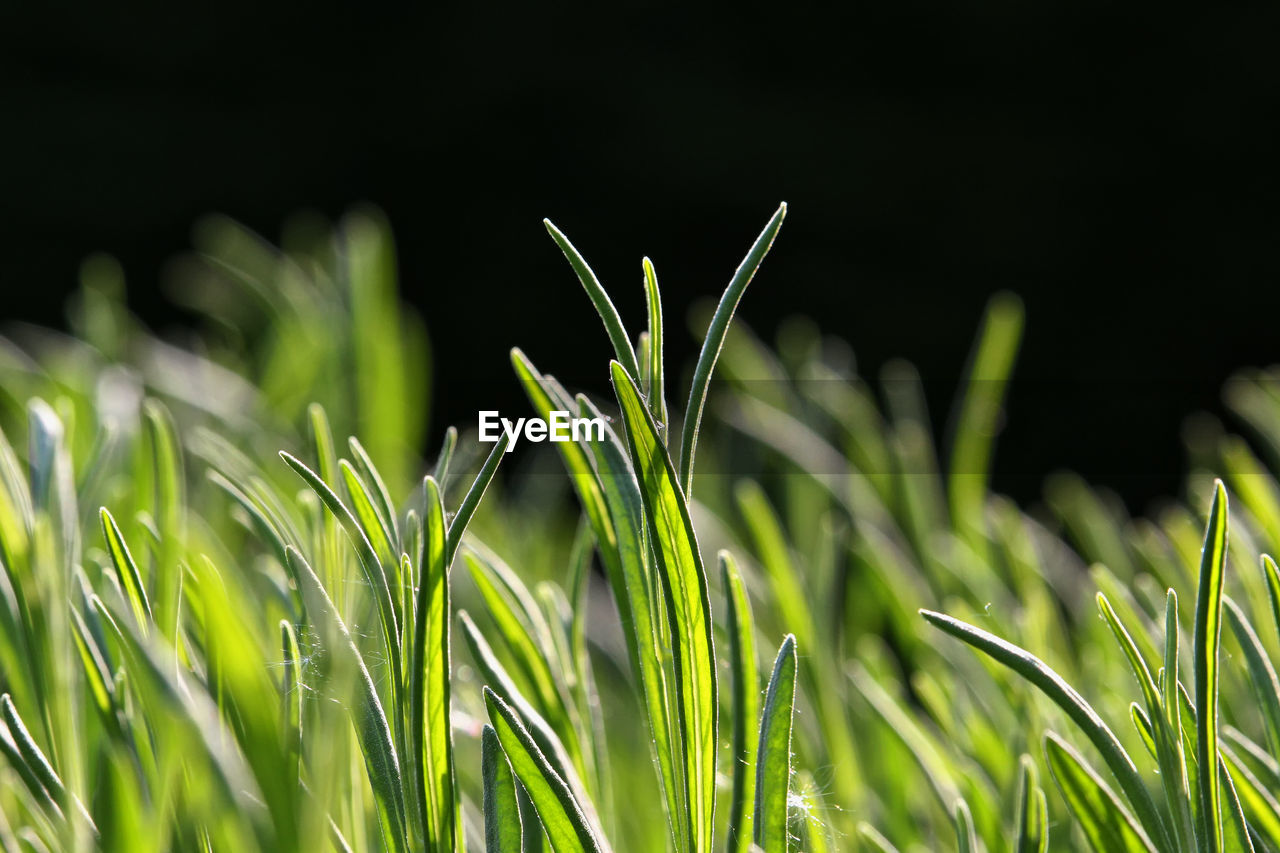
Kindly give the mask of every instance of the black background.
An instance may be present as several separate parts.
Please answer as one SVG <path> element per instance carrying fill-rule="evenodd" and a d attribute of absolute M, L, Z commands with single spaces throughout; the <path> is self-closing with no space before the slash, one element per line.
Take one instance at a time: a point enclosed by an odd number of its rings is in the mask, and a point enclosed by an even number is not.
<path fill-rule="evenodd" d="M 3 12 L 3 125 L 0 131 L 0 317 L 57 324 L 83 255 L 104 249 L 125 264 L 133 307 L 158 329 L 184 320 L 162 301 L 162 270 L 201 213 L 221 211 L 274 238 L 285 216 L 305 206 L 336 216 L 354 202 L 371 201 L 386 210 L 397 234 L 405 296 L 423 306 L 438 356 L 434 431 L 514 398 L 506 350 L 518 343 L 544 368 L 576 383 L 603 389 L 608 344 L 575 280 L 539 222 L 550 215 L 586 253 L 634 328 L 644 319 L 639 257 L 654 257 L 667 298 L 674 363 L 692 360 L 694 340 L 682 318 L 695 298 L 717 294 L 778 201 L 791 204 L 783 234 L 743 303 L 742 317 L 767 337 L 786 314 L 805 314 L 852 342 L 866 376 L 893 355 L 913 360 L 928 380 L 935 415 L 942 416 L 989 294 L 1008 288 L 1025 298 L 1029 323 L 996 464 L 996 486 L 1028 498 L 1048 471 L 1064 466 L 1116 488 L 1136 507 L 1179 486 L 1182 418 L 1200 408 L 1220 411 L 1219 388 L 1234 367 L 1275 361 L 1277 313 L 1278 5 L 1208 6 L 1186 11 L 1112 3 L 850 3 L 840 10 L 753 4 L 722 12 L 644 3 L 404 8 L 384 3 L 286 7 L 225 2 L 139 11 L 35 3 Z"/>

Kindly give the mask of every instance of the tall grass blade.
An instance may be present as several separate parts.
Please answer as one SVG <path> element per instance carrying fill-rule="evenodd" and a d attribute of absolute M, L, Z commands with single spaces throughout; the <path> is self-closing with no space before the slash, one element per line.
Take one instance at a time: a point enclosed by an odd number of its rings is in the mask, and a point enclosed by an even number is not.
<path fill-rule="evenodd" d="M 99 512 L 104 538 L 107 544 L 108 551 L 137 624 L 145 635 L 151 622 L 151 609 L 144 582 L 140 572 L 114 519 L 106 508 L 102 507 Z"/>
<path fill-rule="evenodd" d="M 759 691 L 754 625 L 749 597 L 735 560 L 729 552 L 721 551 L 719 555 L 723 586 L 726 597 L 730 663 L 732 678 L 732 717 L 733 725 L 732 748 L 733 769 L 732 798 L 727 827 L 728 849 L 733 853 L 749 853 L 753 837 L 752 827 L 755 793 L 757 742 L 754 736 L 758 717 Z"/>
<path fill-rule="evenodd" d="M 1197 757 L 1200 770 L 1201 838 L 1208 853 L 1217 853 L 1223 849 L 1222 828 L 1223 815 L 1221 785 L 1217 771 L 1218 735 L 1218 653 L 1220 641 L 1223 589 L 1227 551 L 1228 508 L 1225 488 L 1220 480 L 1215 482 L 1215 492 L 1209 515 L 1202 553 L 1195 620 L 1194 651 L 1197 722 Z"/>
<path fill-rule="evenodd" d="M 689 850 L 709 850 L 714 823 L 715 771 L 717 744 L 717 684 L 708 583 L 685 497 L 651 415 L 646 409 L 635 384 L 618 362 L 612 366 L 613 384 L 621 408 L 632 460 L 641 488 L 652 549 L 656 556 L 671 619 L 676 675 L 675 684 L 684 754 L 684 772 L 690 823 Z"/>
<path fill-rule="evenodd" d="M 787 634 L 779 650 L 770 680 L 761 717 L 756 772 L 756 797 L 753 823 L 755 843 L 766 853 L 787 853 L 791 848 L 791 838 L 788 828 L 790 794 L 792 734 L 798 660 L 795 637 Z"/>
<path fill-rule="evenodd" d="M 679 482 L 684 494 L 691 495 L 695 449 L 711 378 L 736 308 L 745 290 L 771 246 L 781 226 L 787 210 L 786 204 L 782 202 L 739 266 L 722 296 L 708 327 L 695 368 L 682 428 L 679 459 Z"/>
<path fill-rule="evenodd" d="M 648 333 L 646 387 L 649 409 L 664 436 L 667 434 L 667 414 L 664 385 L 664 361 L 663 320 L 661 298 L 655 268 L 647 256 L 642 262 L 645 285 L 648 316 Z"/>

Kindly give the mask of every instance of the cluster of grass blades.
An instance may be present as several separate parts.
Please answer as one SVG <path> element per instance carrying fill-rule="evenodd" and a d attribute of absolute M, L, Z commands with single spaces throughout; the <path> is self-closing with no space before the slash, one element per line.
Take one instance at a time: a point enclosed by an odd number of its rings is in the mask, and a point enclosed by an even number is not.
<path fill-rule="evenodd" d="M 916 373 L 902 362 L 887 366 L 880 390 L 858 376 L 847 348 L 800 321 L 785 323 L 773 348 L 730 320 L 783 223 L 785 205 L 770 220 L 695 333 L 704 341 L 681 409 L 666 400 L 682 383 L 665 376 L 662 302 L 654 264 L 641 264 L 647 324 L 634 338 L 589 264 L 557 228 L 546 225 L 599 313 L 614 351 L 611 401 L 572 393 L 516 349 L 511 364 L 535 416 L 563 410 L 606 421 L 605 438 L 553 444 L 568 477 L 501 478 L 506 442 L 485 447 L 451 429 L 431 465 L 414 456 L 424 427 L 426 336 L 396 301 L 390 237 L 376 216 L 360 212 L 330 231 L 305 222 L 290 228 L 280 251 L 222 221 L 202 226 L 188 279 L 210 324 L 195 347 L 161 343 L 127 314 L 118 269 L 103 259 L 87 264 L 71 337 L 31 331 L 0 348 L 0 848 L 6 850 L 403 851 L 830 851 L 1280 851 L 1280 572 L 1267 556 L 1280 542 L 1280 384 L 1271 372 L 1241 374 L 1226 397 L 1252 435 L 1245 441 L 1204 420 L 1188 432 L 1192 469 L 1186 506 L 1171 502 L 1152 519 L 1130 519 L 1112 497 L 1064 474 L 1050 480 L 1043 505 L 1022 509 L 987 488 L 992 444 L 1023 321 L 1016 298 L 994 298 L 959 390 L 951 434 L 939 452 Z"/>

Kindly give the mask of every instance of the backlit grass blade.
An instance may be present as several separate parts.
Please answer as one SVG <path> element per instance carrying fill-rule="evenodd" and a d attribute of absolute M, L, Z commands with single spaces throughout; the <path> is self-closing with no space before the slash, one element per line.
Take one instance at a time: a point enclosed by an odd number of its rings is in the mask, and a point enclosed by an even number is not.
<path fill-rule="evenodd" d="M 630 376 L 638 380 L 641 374 L 636 354 L 620 317 L 607 293 L 586 261 L 563 233 L 548 219 L 544 219 L 544 225 L 571 265 L 600 316 L 615 350 L 616 357 Z"/>
<path fill-rule="evenodd" d="M 1243 652 L 1249 675 L 1249 680 L 1257 700 L 1258 709 L 1263 719 L 1268 739 L 1274 754 L 1280 751 L 1280 681 L 1260 639 L 1242 610 L 1229 598 L 1224 598 L 1224 604 L 1228 622 Z"/>
<path fill-rule="evenodd" d="M 661 434 L 667 435 L 667 414 L 664 385 L 664 369 L 663 320 L 661 298 L 655 268 L 647 256 L 642 262 L 645 285 L 648 316 L 647 377 L 646 387 L 649 410 L 660 427 Z"/>
<path fill-rule="evenodd" d="M 456 427 L 450 426 L 446 430 L 441 449 L 432 472 L 432 476 L 440 486 L 443 494 L 447 489 L 451 463 L 457 443 L 458 431 Z"/>
<path fill-rule="evenodd" d="M 1216 481 L 1214 498 L 1210 509 L 1202 553 L 1195 620 L 1194 663 L 1195 696 L 1197 711 L 1197 757 L 1200 770 L 1201 836 L 1209 853 L 1216 853 L 1223 849 L 1222 832 L 1222 792 L 1217 770 L 1218 718 L 1218 653 L 1220 641 L 1223 589 L 1227 551 L 1228 508 L 1226 491 L 1221 481 Z"/>
<path fill-rule="evenodd" d="M 376 505 L 373 491 L 347 460 L 342 459 L 339 466 L 352 511 L 379 562 L 381 570 L 386 577 L 389 589 L 397 592 L 400 587 L 398 549 L 391 528 Z M 403 623 L 404 615 L 399 596 L 392 594 L 391 599 L 394 609 L 397 626 Z"/>
<path fill-rule="evenodd" d="M 1193 845 L 1194 835 L 1185 779 L 1185 766 L 1181 751 L 1181 744 L 1171 727 L 1164 709 L 1161 692 L 1133 638 L 1105 595 L 1099 591 L 1096 600 L 1100 611 L 1125 655 L 1145 701 L 1162 782 L 1173 818 L 1173 830 L 1180 849 L 1187 849 Z"/>
<path fill-rule="evenodd" d="M 436 853 L 453 853 L 459 832 L 450 715 L 450 605 L 445 517 L 442 500 L 436 482 L 428 476 L 424 485 L 426 508 L 423 523 L 424 552 L 415 610 L 416 616 L 410 672 L 410 729 L 422 825 L 428 849 Z"/>
<path fill-rule="evenodd" d="M 504 432 L 493 447 L 467 492 L 449 524 L 444 555 L 446 567 L 451 565 L 461 543 L 462 537 L 466 530 L 494 476 L 510 442 L 510 437 Z"/>
<path fill-rule="evenodd" d="M 474 661 L 479 668 L 486 686 L 514 712 L 551 769 L 566 785 L 588 824 L 598 837 L 604 837 L 597 811 L 563 742 L 544 718 L 540 716 L 521 693 L 467 613 L 459 612 L 459 621 Z"/>
<path fill-rule="evenodd" d="M 788 827 L 790 796 L 792 734 L 798 660 L 795 637 L 787 634 L 779 650 L 770 680 L 761 716 L 756 771 L 756 795 L 753 825 L 755 843 L 766 853 L 789 853 L 791 838 Z"/>
<path fill-rule="evenodd" d="M 1098 774 L 1089 767 L 1080 754 L 1050 731 L 1045 738 L 1045 752 L 1050 772 L 1063 797 L 1094 850 L 1100 853 L 1156 853 L 1156 849 L 1140 826 Z"/>
<path fill-rule="evenodd" d="M 1176 592 L 1170 588 L 1166 593 L 1164 664 L 1161 693 L 1163 728 L 1170 740 L 1169 746 L 1171 757 L 1161 769 L 1162 781 L 1173 818 L 1175 837 L 1182 847 L 1194 847 L 1196 841 L 1194 810 L 1188 766 L 1188 758 L 1185 752 L 1179 694 L 1179 639 L 1178 599 Z"/>
<path fill-rule="evenodd" d="M 68 794 L 62 781 L 44 753 L 34 739 L 17 711 L 9 694 L 0 695 L 0 717 L 18 751 L 21 760 L 48 795 L 64 810 L 67 806 Z"/>
<path fill-rule="evenodd" d="M 313 622 L 323 622 L 332 628 L 338 642 L 334 652 L 343 655 L 353 666 L 357 674 L 355 704 L 356 728 L 377 810 L 384 843 L 397 853 L 403 853 L 409 849 L 401 769 L 390 725 L 368 669 L 345 623 L 317 575 L 299 551 L 290 547 L 285 554 L 294 566 L 294 574 L 302 580 L 308 615 Z"/>
<path fill-rule="evenodd" d="M 730 666 L 732 677 L 732 708 L 733 733 L 732 742 L 733 774 L 732 798 L 727 828 L 729 853 L 749 853 L 753 836 L 751 828 L 755 795 L 755 774 L 757 741 L 755 736 L 758 717 L 759 691 L 754 627 L 749 597 L 735 561 L 729 552 L 721 550 L 719 557 L 727 608 Z"/>
<path fill-rule="evenodd" d="M 369 486 L 369 490 L 380 519 L 389 532 L 389 538 L 396 553 L 403 550 L 398 527 L 395 507 L 386 484 L 363 446 L 355 436 L 348 438 L 348 445 L 361 480 Z"/>
<path fill-rule="evenodd" d="M 1266 582 L 1271 610 L 1277 631 L 1280 631 L 1280 572 L 1275 561 L 1268 555 L 1263 554 L 1261 558 L 1262 566 Z"/>
<path fill-rule="evenodd" d="M 711 320 L 695 367 L 688 404 L 684 415 L 679 456 L 679 483 L 685 495 L 691 494 L 695 449 L 711 378 L 737 305 L 780 229 L 787 210 L 786 204 L 782 202 L 737 269 L 723 295 Z"/>
<path fill-rule="evenodd" d="M 486 844 L 486 853 L 521 853 L 523 846 L 521 821 L 514 775 L 500 744 L 495 730 L 486 724 L 482 732 L 482 758 L 483 804 Z"/>
<path fill-rule="evenodd" d="M 976 853 L 980 850 L 970 808 L 963 798 L 955 801 L 954 816 L 956 828 L 958 853 Z"/>
<path fill-rule="evenodd" d="M 114 519 L 106 508 L 102 507 L 100 511 L 100 519 L 109 554 L 138 625 L 144 634 L 148 631 L 151 621 L 151 609 L 144 582 L 137 566 Z"/>
<path fill-rule="evenodd" d="M 1029 652 L 971 625 L 940 613 L 922 610 L 921 615 L 934 626 L 974 647 L 1015 672 L 1037 688 L 1063 710 L 1081 729 L 1098 750 L 1117 781 L 1141 823 L 1161 851 L 1171 851 L 1175 849 L 1165 827 L 1163 817 L 1156 807 L 1132 759 L 1094 709 L 1049 666 Z"/>
<path fill-rule="evenodd" d="M 713 833 L 717 737 L 717 680 L 708 585 L 688 507 L 673 466 L 635 384 L 619 363 L 611 363 L 614 389 L 620 404 L 633 464 L 640 483 L 652 549 L 656 556 L 671 619 L 676 676 L 675 687 L 684 752 L 685 780 L 690 827 L 689 850 L 709 850 Z"/>
<path fill-rule="evenodd" d="M 172 642 L 177 635 L 180 604 L 180 568 L 178 563 L 183 530 L 185 493 L 180 446 L 175 425 L 168 410 L 157 400 L 147 400 L 143 408 L 145 431 L 150 449 L 155 491 L 154 497 L 155 517 L 161 536 L 160 559 L 155 578 L 156 617 L 163 635 Z"/>
<path fill-rule="evenodd" d="M 1014 848 L 1014 853 L 1046 853 L 1048 848 L 1049 830 L 1047 802 L 1044 792 L 1038 784 L 1037 773 L 1034 761 L 1027 755 L 1023 755 L 1020 760 L 1019 788 L 1018 799 L 1019 803 Z"/>
<path fill-rule="evenodd" d="M 330 512 L 337 518 L 355 548 L 366 582 L 370 585 L 380 616 L 384 642 L 391 668 L 392 699 L 394 704 L 399 701 L 402 651 L 396 605 L 389 586 L 389 579 L 378 556 L 357 519 L 323 479 L 298 459 L 287 452 L 281 451 L 280 456 L 311 488 Z"/>
<path fill-rule="evenodd" d="M 527 792 L 538 814 L 555 853 L 604 853 L 609 849 L 606 843 L 592 831 L 582 811 L 564 780 L 556 774 L 515 712 L 491 690 L 484 688 L 484 697 L 490 721 L 515 775 Z"/>

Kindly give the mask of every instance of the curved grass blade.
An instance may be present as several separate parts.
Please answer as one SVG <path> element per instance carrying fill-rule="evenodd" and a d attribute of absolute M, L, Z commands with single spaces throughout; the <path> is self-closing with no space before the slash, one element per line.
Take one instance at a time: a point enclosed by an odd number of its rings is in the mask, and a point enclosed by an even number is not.
<path fill-rule="evenodd" d="M 424 555 L 416 601 L 416 615 L 410 671 L 410 730 L 419 800 L 418 808 L 428 849 L 442 853 L 453 853 L 457 843 L 458 811 L 450 719 L 450 604 L 445 520 L 442 499 L 434 479 L 427 477 L 425 481 L 426 508 L 423 523 Z"/>
<path fill-rule="evenodd" d="M 136 621 L 145 637 L 151 623 L 151 609 L 145 586 L 137 566 L 112 515 L 103 506 L 100 510 L 100 520 L 110 556 Z"/>
<path fill-rule="evenodd" d="M 555 853 L 605 853 L 609 848 L 591 829 L 581 809 L 564 780 L 554 771 L 515 712 L 492 691 L 486 687 L 483 692 L 489 718 L 514 773 L 528 794 L 539 816 Z"/>
<path fill-rule="evenodd" d="M 1116 737 L 1093 708 L 1049 666 L 1029 652 L 976 627 L 944 614 L 922 610 L 921 615 L 934 626 L 974 647 L 1015 672 L 1037 688 L 1062 709 L 1081 729 L 1101 754 L 1142 824 L 1154 838 L 1158 850 L 1171 852 L 1174 848 L 1163 819 L 1135 765 Z"/>
<path fill-rule="evenodd" d="M 523 847 L 522 828 L 515 778 L 493 727 L 486 725 L 482 732 L 482 760 L 483 804 L 486 844 L 486 853 L 521 853 Z"/>
<path fill-rule="evenodd" d="M 1228 504 L 1224 485 L 1218 479 L 1208 521 L 1202 553 L 1195 620 L 1194 659 L 1195 700 L 1197 709 L 1197 757 L 1200 770 L 1200 801 L 1201 837 L 1209 853 L 1216 853 L 1223 849 L 1222 828 L 1222 791 L 1217 769 L 1218 734 L 1218 654 L 1220 642 L 1223 588 L 1227 550 Z"/>
<path fill-rule="evenodd" d="M 961 798 L 956 800 L 954 807 L 954 817 L 956 828 L 958 853 L 976 853 L 980 850 L 971 812 L 965 800 Z"/>
<path fill-rule="evenodd" d="M 658 435 L 657 427 L 641 399 L 637 387 L 619 363 L 611 363 L 613 385 L 619 401 L 632 458 L 641 489 L 653 552 L 656 557 L 670 616 L 676 672 L 675 685 L 684 750 L 686 801 L 690 819 L 688 848 L 694 851 L 709 850 L 713 834 L 717 735 L 717 682 L 708 583 L 686 501 L 677 480 L 675 469 Z"/>
<path fill-rule="evenodd" d="M 401 770 L 388 720 L 367 667 L 346 625 L 315 572 L 299 551 L 289 546 L 286 552 L 287 559 L 293 564 L 295 576 L 301 579 L 309 617 L 313 622 L 325 618 L 337 634 L 340 652 L 353 664 L 357 674 L 357 731 L 377 809 L 384 842 L 390 849 L 402 853 L 409 849 L 405 817 Z"/>
<path fill-rule="evenodd" d="M 1092 770 L 1078 752 L 1050 731 L 1045 738 L 1045 752 L 1050 772 L 1064 799 L 1096 852 L 1101 853 L 1155 853 L 1156 849 L 1140 826 L 1096 772 Z"/>
<path fill-rule="evenodd" d="M 645 257 L 642 262 L 644 276 L 648 317 L 647 376 L 646 390 L 649 408 L 662 433 L 666 435 L 667 413 L 664 393 L 663 338 L 663 322 L 661 298 L 655 269 L 649 258 Z"/>
<path fill-rule="evenodd" d="M 360 525 L 363 533 L 376 555 L 383 573 L 387 578 L 389 589 L 399 591 L 401 584 L 399 573 L 398 546 L 393 538 L 393 531 L 377 506 L 373 492 L 370 487 L 347 460 L 343 459 L 338 464 L 353 513 Z M 403 624 L 404 616 L 399 596 L 393 595 L 391 599 L 395 612 L 397 625 Z"/>
<path fill-rule="evenodd" d="M 784 201 L 773 215 L 735 272 L 719 303 L 710 323 L 696 364 L 681 435 L 679 481 L 685 495 L 691 494 L 695 449 L 702 416 L 712 375 L 737 305 L 776 236 L 788 209 Z"/>
<path fill-rule="evenodd" d="M 795 637 L 787 634 L 779 650 L 770 680 L 761 717 L 756 773 L 756 795 L 754 817 L 754 842 L 766 853 L 788 853 L 790 842 L 788 827 L 791 767 L 791 746 L 798 658 Z"/>
<path fill-rule="evenodd" d="M 510 437 L 504 432 L 494 446 L 449 524 L 444 555 L 446 568 L 451 565 L 461 543 L 462 537 L 493 478 L 510 442 Z"/>
<path fill-rule="evenodd" d="M 754 628 L 750 600 L 736 562 L 728 551 L 720 551 L 719 558 L 726 599 L 733 698 L 732 710 L 733 730 L 732 748 L 733 764 L 732 800 L 727 826 L 728 848 L 732 853 L 749 853 L 753 836 L 751 829 L 755 795 L 756 742 L 752 731 L 758 718 L 759 691 Z"/>
<path fill-rule="evenodd" d="M 1036 767 L 1030 756 L 1024 754 L 1020 759 L 1019 792 L 1019 804 L 1014 849 L 1014 853 L 1046 853 L 1048 846 L 1048 816 L 1046 795 L 1038 783 Z"/>
<path fill-rule="evenodd" d="M 604 323 L 618 360 L 632 377 L 638 379 L 641 374 L 636 354 L 617 310 L 589 265 L 565 235 L 548 219 L 544 219 L 544 225 L 571 265 Z"/>
<path fill-rule="evenodd" d="M 378 555 L 366 536 L 358 520 L 327 484 L 312 470 L 291 454 L 281 451 L 280 456 L 311 488 L 341 524 L 355 548 L 366 580 L 372 589 L 380 616 L 384 642 L 391 668 L 392 705 L 398 704 L 401 689 L 402 653 L 399 622 L 397 616 L 398 608 L 390 591 L 389 580 Z M 299 559 L 302 553 L 295 551 Z"/>

